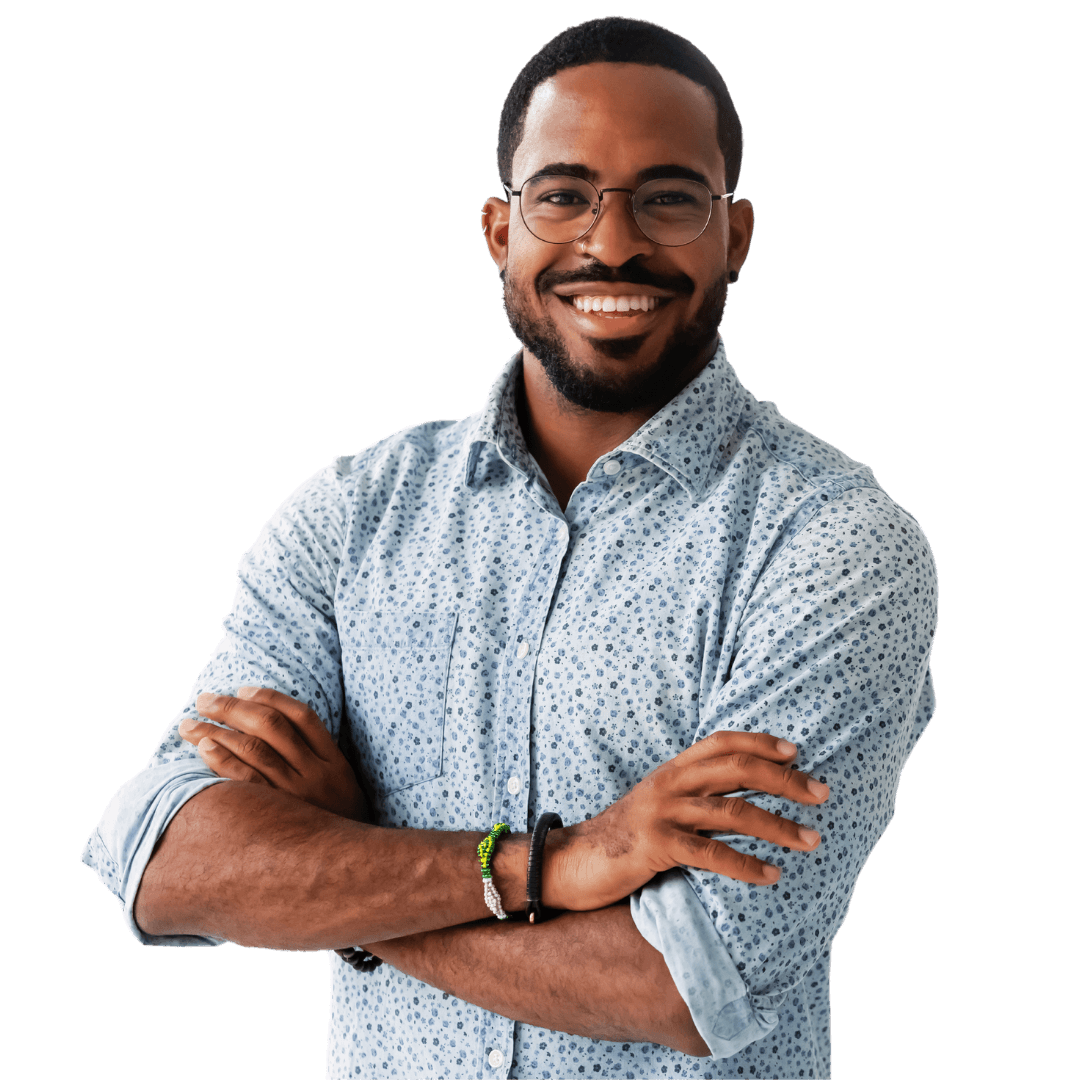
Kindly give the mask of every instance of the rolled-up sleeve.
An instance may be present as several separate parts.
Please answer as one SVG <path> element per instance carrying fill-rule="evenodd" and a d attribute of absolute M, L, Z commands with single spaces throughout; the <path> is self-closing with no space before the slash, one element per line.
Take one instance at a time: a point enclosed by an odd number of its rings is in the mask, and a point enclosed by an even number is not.
<path fill-rule="evenodd" d="M 204 765 L 195 748 L 181 738 L 177 728 L 184 719 L 198 716 L 194 699 L 204 691 L 232 694 L 244 684 L 270 687 L 307 703 L 337 739 L 343 705 L 340 655 L 332 604 L 344 537 L 344 515 L 340 473 L 333 467 L 316 475 L 279 510 L 241 564 L 236 599 L 225 624 L 225 637 L 194 686 L 188 703 L 166 732 L 149 765 L 116 793 L 87 844 L 82 858 L 121 901 L 130 927 L 142 943 L 171 945 L 216 944 L 215 938 L 144 935 L 133 918 L 133 907 L 144 870 L 169 822 L 187 801 L 210 785 L 223 782 Z"/>
<path fill-rule="evenodd" d="M 730 667 L 706 690 L 699 738 L 719 729 L 767 732 L 799 745 L 798 767 L 830 785 L 830 798 L 820 807 L 804 806 L 764 793 L 747 796 L 757 805 L 821 832 L 821 843 L 814 852 L 796 852 L 741 835 L 721 837 L 731 847 L 779 865 L 784 873 L 776 884 L 759 887 L 688 867 L 661 875 L 632 898 L 632 913 L 639 931 L 662 955 L 712 1056 L 729 1057 L 770 1032 L 777 1025 L 777 1011 L 827 953 L 848 908 L 857 875 L 892 816 L 901 767 L 934 711 L 934 696 L 927 663 L 936 622 L 936 572 L 928 545 L 916 522 L 875 487 L 839 492 L 777 550 L 765 567 L 738 622 Z"/>

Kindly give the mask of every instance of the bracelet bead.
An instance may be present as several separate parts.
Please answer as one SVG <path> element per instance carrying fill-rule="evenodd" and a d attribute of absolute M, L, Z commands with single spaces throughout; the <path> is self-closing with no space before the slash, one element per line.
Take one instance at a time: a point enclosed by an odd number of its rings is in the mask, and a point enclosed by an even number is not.
<path fill-rule="evenodd" d="M 500 920 L 505 920 L 509 917 L 503 908 L 499 894 L 492 880 L 491 866 L 495 842 L 511 834 L 511 830 L 507 824 L 500 822 L 494 826 L 489 834 L 480 841 L 477 851 L 480 860 L 481 872 L 485 902 L 491 912 Z"/>

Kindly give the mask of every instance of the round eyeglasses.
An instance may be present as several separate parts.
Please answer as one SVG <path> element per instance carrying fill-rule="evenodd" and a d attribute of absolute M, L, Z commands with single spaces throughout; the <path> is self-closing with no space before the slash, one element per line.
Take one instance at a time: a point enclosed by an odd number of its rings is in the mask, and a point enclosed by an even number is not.
<path fill-rule="evenodd" d="M 587 180 L 575 176 L 541 174 L 530 178 L 516 191 L 503 184 L 509 196 L 518 196 L 522 219 L 531 233 L 544 242 L 556 244 L 571 243 L 584 237 L 598 220 L 601 203 L 606 193 L 623 192 L 630 196 L 630 207 L 638 227 L 647 238 L 662 246 L 683 246 L 695 240 L 708 225 L 714 202 L 731 197 L 730 193 L 717 195 L 697 181 L 680 178 L 652 179 L 635 189 L 621 188 L 598 189 Z"/>

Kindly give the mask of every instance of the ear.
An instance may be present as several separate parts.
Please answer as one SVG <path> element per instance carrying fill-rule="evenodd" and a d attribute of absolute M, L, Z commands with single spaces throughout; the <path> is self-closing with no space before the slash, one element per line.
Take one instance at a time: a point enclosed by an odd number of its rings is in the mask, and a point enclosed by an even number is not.
<path fill-rule="evenodd" d="M 508 238 L 511 204 L 505 200 L 492 197 L 485 201 L 482 211 L 482 225 L 489 251 L 500 272 L 505 270 L 507 260 Z"/>
<path fill-rule="evenodd" d="M 754 226 L 754 217 L 752 205 L 748 200 L 740 199 L 729 208 L 729 229 L 727 267 L 728 272 L 740 271 L 748 253 Z"/>

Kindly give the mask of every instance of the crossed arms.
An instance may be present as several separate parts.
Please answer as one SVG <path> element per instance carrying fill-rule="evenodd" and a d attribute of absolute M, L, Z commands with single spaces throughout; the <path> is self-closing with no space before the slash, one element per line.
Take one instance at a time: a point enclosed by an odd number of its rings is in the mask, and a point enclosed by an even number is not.
<path fill-rule="evenodd" d="M 117 795 L 86 855 L 146 934 L 189 934 L 292 949 L 366 945 L 398 969 L 469 1002 L 524 1022 L 606 1040 L 658 1042 L 688 1053 L 731 1054 L 768 1031 L 769 1011 L 821 963 L 847 907 L 856 875 L 891 815 L 901 766 L 934 710 L 926 664 L 937 609 L 932 560 L 916 524 L 875 488 L 844 492 L 843 504 L 824 503 L 761 574 L 729 634 L 731 660 L 702 674 L 701 723 L 724 729 L 662 765 L 599 816 L 551 833 L 545 865 L 545 906 L 565 913 L 538 926 L 496 924 L 483 904 L 475 848 L 481 834 L 378 828 L 365 824 L 352 772 L 312 714 L 309 743 L 301 716 L 261 702 L 244 728 L 254 697 L 200 699 L 199 712 L 248 742 L 245 750 L 221 727 L 184 727 L 192 743 L 212 733 L 222 756 L 193 761 L 173 727 L 152 764 Z M 320 710 L 336 734 L 345 708 L 336 679 L 342 660 L 332 614 L 340 536 L 319 538 L 310 522 L 327 516 L 323 501 L 292 510 L 245 562 L 227 646 L 199 680 L 227 694 L 243 684 L 287 687 Z M 774 787 L 757 773 L 793 762 L 768 735 L 735 745 L 752 730 L 785 733 L 800 745 L 799 762 L 833 787 L 826 802 L 794 792 L 800 773 Z M 494 880 L 510 911 L 523 907 L 525 840 L 511 837 L 498 848 Z M 722 1029 L 715 1003 L 729 986 L 746 995 L 753 1023 L 735 1036 Z M 812 851 L 789 833 L 758 832 L 756 811 L 765 811 L 770 828 L 796 828 L 783 819 L 798 816 L 822 836 Z M 283 618 L 305 627 L 301 650 L 268 651 L 272 624 Z M 671 975 L 677 980 L 701 975 L 708 1007 L 691 1019 Z M 784 875 L 770 886 L 752 852 L 758 837 L 782 845 L 769 851 Z M 696 924 L 692 932 L 668 949 L 669 898 Z M 311 755 L 300 760 L 268 730 L 295 731 Z M 740 832 L 727 850 L 698 833 Z M 743 804 L 722 794 L 742 789 L 764 791 Z"/>
<path fill-rule="evenodd" d="M 379 828 L 365 823 L 365 799 L 349 764 L 315 713 L 289 696 L 268 689 L 244 688 L 237 696 L 201 695 L 199 713 L 227 727 L 186 720 L 179 731 L 217 775 L 241 782 L 210 786 L 183 805 L 162 837 L 142 877 L 133 914 L 146 934 L 195 934 L 272 948 L 323 949 L 362 945 L 402 971 L 476 1005 L 527 1023 L 604 1040 L 656 1042 L 699 1057 L 709 1053 L 660 955 L 635 928 L 625 898 L 664 870 L 684 864 L 762 886 L 776 881 L 780 870 L 702 834 L 734 831 L 798 851 L 812 851 L 821 840 L 816 832 L 727 794 L 749 788 L 814 806 L 828 798 L 828 788 L 791 767 L 797 747 L 768 735 L 726 731 L 709 736 L 656 769 L 598 816 L 548 834 L 543 875 L 543 906 L 564 913 L 537 926 L 491 921 L 482 897 L 476 852 L 481 833 Z M 507 912 L 524 910 L 527 837 L 518 834 L 498 844 L 492 873 Z"/>

